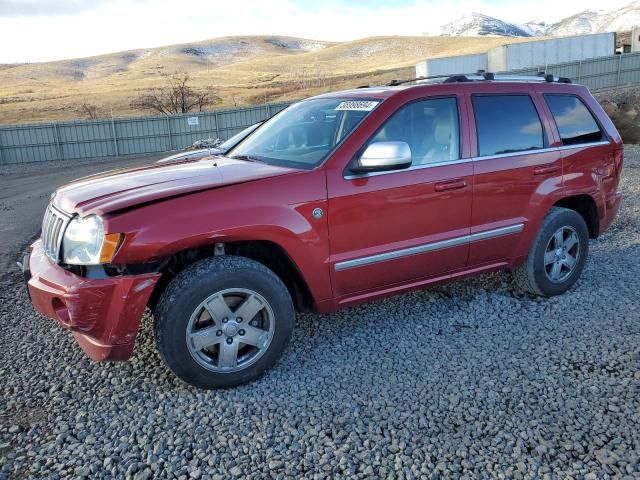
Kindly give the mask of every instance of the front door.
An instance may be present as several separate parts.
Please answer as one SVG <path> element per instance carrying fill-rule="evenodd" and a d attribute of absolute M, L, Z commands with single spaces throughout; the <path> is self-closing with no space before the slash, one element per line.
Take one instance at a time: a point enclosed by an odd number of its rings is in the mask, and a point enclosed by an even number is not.
<path fill-rule="evenodd" d="M 412 165 L 407 169 L 354 175 L 349 172 L 328 177 L 329 216 L 332 280 L 334 292 L 338 299 L 410 283 L 422 279 L 439 276 L 466 265 L 468 253 L 472 195 L 472 163 L 467 159 L 461 159 L 461 129 L 458 97 L 454 96 L 413 101 L 399 108 L 377 131 L 362 149 L 374 142 L 395 141 L 406 142 L 412 151 Z"/>

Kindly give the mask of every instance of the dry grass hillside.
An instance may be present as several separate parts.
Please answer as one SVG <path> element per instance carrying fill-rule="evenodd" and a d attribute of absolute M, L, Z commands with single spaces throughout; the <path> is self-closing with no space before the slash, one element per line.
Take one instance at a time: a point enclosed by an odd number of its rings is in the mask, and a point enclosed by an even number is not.
<path fill-rule="evenodd" d="M 252 36 L 248 37 L 226 37 L 193 43 L 141 50 L 135 50 L 93 57 L 34 64 L 0 65 L 0 124 L 83 118 L 77 108 L 84 103 L 96 104 L 99 116 L 145 115 L 149 113 L 133 109 L 130 105 L 134 98 L 163 82 L 162 75 L 180 71 L 190 72 L 194 87 L 209 89 L 222 100 L 215 108 L 236 106 L 267 101 L 290 100 L 333 89 L 348 88 L 364 84 L 376 84 L 414 75 L 414 64 L 424 58 L 481 52 L 498 45 L 521 40 L 496 37 L 376 37 L 337 43 L 278 36 Z"/>

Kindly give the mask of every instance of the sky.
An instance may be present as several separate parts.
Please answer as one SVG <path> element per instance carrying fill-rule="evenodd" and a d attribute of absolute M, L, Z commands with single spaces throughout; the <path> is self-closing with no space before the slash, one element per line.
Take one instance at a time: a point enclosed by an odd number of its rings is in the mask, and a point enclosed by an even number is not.
<path fill-rule="evenodd" d="M 479 12 L 508 21 L 523 23 L 534 19 L 557 20 L 587 9 L 603 8 L 603 0 L 466 0 L 456 1 L 434 0 L 261 0 L 0 0 L 0 63 L 35 62 L 81 57 L 132 49 L 147 48 L 232 35 L 285 35 L 324 40 L 339 41 L 378 35 L 420 35 L 467 13 Z M 604 4 L 609 10 L 628 4 L 632 0 L 609 0 Z"/>

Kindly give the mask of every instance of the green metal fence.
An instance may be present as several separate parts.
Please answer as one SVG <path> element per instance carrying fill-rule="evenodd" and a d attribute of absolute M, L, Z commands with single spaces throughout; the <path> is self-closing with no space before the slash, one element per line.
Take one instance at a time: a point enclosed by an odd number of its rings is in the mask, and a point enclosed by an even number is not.
<path fill-rule="evenodd" d="M 77 121 L 0 126 L 0 164 L 7 164 L 88 158 L 160 152 L 182 149 L 201 139 L 212 138 L 226 139 L 248 126 L 264 120 L 288 106 L 285 102 L 264 105 L 186 114 L 133 118 L 118 118 L 84 121 Z"/>
<path fill-rule="evenodd" d="M 543 71 L 558 76 L 571 78 L 576 83 L 582 84 L 593 90 L 636 84 L 640 83 L 640 52 L 636 52 L 565 63 L 552 65 L 540 65 L 533 68 L 512 71 L 503 73 L 528 75 Z"/>

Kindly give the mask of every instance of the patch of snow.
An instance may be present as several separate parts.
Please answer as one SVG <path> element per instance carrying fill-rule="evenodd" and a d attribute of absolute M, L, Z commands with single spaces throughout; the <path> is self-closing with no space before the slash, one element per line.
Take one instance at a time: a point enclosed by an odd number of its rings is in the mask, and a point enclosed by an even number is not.
<path fill-rule="evenodd" d="M 370 56 L 390 48 L 389 43 L 385 42 L 373 42 L 368 44 L 359 46 L 355 46 L 350 48 L 343 53 L 343 56 L 352 58 L 350 57 L 362 58 Z"/>
<path fill-rule="evenodd" d="M 451 22 L 444 25 L 438 30 L 437 35 L 444 36 L 496 36 L 525 37 L 532 36 L 529 32 L 515 24 L 503 21 L 490 16 L 474 12 L 463 16 Z"/>
<path fill-rule="evenodd" d="M 204 149 L 213 148 L 217 147 L 223 143 L 223 140 L 216 138 L 209 138 L 207 139 L 197 140 L 189 147 L 185 150 L 197 150 Z"/>
<path fill-rule="evenodd" d="M 273 37 L 265 40 L 275 46 L 288 50 L 299 50 L 307 52 L 314 52 L 326 48 L 327 44 L 320 41 L 289 37 Z"/>
<path fill-rule="evenodd" d="M 254 54 L 258 54 L 261 50 L 255 43 L 243 40 L 216 43 L 201 45 L 195 45 L 185 46 L 180 49 L 181 53 L 188 55 L 213 63 L 221 64 L 226 63 L 231 63 L 235 60 Z"/>
<path fill-rule="evenodd" d="M 518 24 L 516 25 L 532 36 L 545 36 L 546 32 L 550 25 L 549 23 L 539 19 L 535 19 L 530 21 L 523 24 Z"/>

